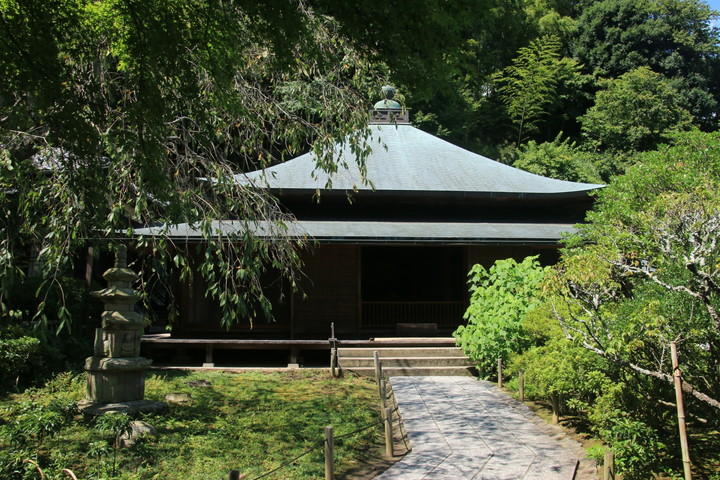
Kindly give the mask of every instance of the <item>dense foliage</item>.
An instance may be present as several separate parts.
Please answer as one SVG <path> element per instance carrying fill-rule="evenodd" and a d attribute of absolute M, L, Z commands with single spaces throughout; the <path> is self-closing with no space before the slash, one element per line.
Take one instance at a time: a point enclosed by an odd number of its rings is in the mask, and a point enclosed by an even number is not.
<path fill-rule="evenodd" d="M 458 338 L 486 372 L 500 355 L 527 374 L 530 392 L 590 421 L 595 431 L 615 448 L 627 478 L 673 467 L 676 439 L 672 423 L 668 341 L 679 344 L 690 418 L 717 428 L 720 367 L 718 214 L 720 173 L 717 130 L 720 104 L 720 39 L 715 14 L 702 0 L 485 0 L 396 2 L 343 2 L 324 0 L 289 2 L 0 0 L 0 364 L 0 378 L 10 391 L 33 383 L 27 372 L 47 374 L 81 354 L 94 312 L 86 298 L 88 283 L 70 280 L 101 251 L 133 238 L 139 257 L 133 267 L 144 273 L 142 288 L 164 297 L 164 281 L 171 273 L 185 279 L 197 274 L 222 307 L 225 326 L 271 316 L 261 277 L 269 272 L 294 286 L 303 242 L 292 243 L 282 236 L 290 216 L 262 189 L 237 184 L 233 175 L 279 162 L 313 148 L 319 157 L 318 168 L 334 172 L 329 149 L 337 140 L 356 153 L 361 169 L 366 152 L 366 112 L 384 82 L 396 83 L 418 126 L 466 147 L 539 174 L 568 180 L 609 183 L 579 234 L 568 242 L 560 264 L 546 274 L 533 263 L 505 263 L 472 272 L 472 304 Z M 179 222 L 194 225 L 203 235 L 202 248 L 190 250 L 168 239 L 168 229 Z M 247 219 L 239 231 L 226 232 L 213 219 Z M 135 227 L 159 224 L 155 237 L 135 239 Z M 32 432 L 28 438 L 45 441 L 48 434 Z M 260 221 L 267 236 L 254 235 Z"/>
<path fill-rule="evenodd" d="M 232 175 L 278 162 L 312 148 L 318 153 L 318 168 L 333 172 L 337 167 L 327 155 L 336 141 L 356 153 L 362 170 L 365 151 L 367 109 L 386 77 L 385 58 L 404 52 L 395 62 L 409 80 L 431 77 L 446 68 L 441 57 L 430 58 L 408 47 L 456 41 L 469 6 L 456 7 L 430 0 L 414 7 L 419 15 L 407 24 L 426 32 L 421 38 L 388 35 L 402 7 L 389 3 L 379 12 L 371 6 L 347 8 L 343 2 L 287 2 L 283 3 L 170 1 L 163 2 L 60 0 L 52 2 L 3 0 L 0 4 L 0 70 L 4 79 L 0 87 L 0 308 L 5 319 L 46 323 L 48 316 L 60 317 L 59 327 L 69 326 L 72 317 L 61 300 L 59 310 L 50 313 L 45 298 L 54 294 L 64 300 L 64 292 L 58 280 L 91 255 L 86 246 L 106 248 L 117 241 L 132 239 L 135 226 L 160 225 L 157 235 L 139 240 L 137 251 L 149 256 L 138 265 L 158 287 L 171 268 L 187 279 L 196 271 L 222 306 L 224 325 L 270 317 L 270 306 L 259 277 L 270 269 L 294 285 L 302 241 L 292 242 L 282 237 L 289 217 L 263 189 L 237 184 Z M 183 222 L 197 227 L 205 242 L 198 252 L 170 242 L 167 229 Z M 36 311 L 24 312 L 10 292 L 24 287 L 28 275 L 42 279 Z M 213 219 L 246 219 L 237 231 L 224 231 Z M 254 234 L 260 221 L 264 237 Z"/>
<path fill-rule="evenodd" d="M 334 141 L 345 141 L 363 163 L 366 114 L 380 83 L 391 80 L 400 85 L 420 127 L 533 171 L 568 179 L 597 180 L 625 170 L 631 156 L 608 156 L 608 152 L 653 148 L 673 132 L 694 125 L 707 130 L 716 129 L 720 69 L 717 31 L 712 25 L 713 13 L 699 0 L 605 0 L 597 2 L 473 0 L 451 4 L 435 0 L 416 2 L 411 13 L 398 2 L 385 2 L 381 7 L 320 0 L 285 4 L 164 2 L 58 0 L 46 2 L 4 0 L 0 5 L 0 67 L 4 80 L 0 88 L 0 301 L 5 317 L 20 315 L 9 292 L 30 273 L 44 279 L 37 308 L 25 321 L 59 315 L 62 327 L 72 318 L 65 310 L 49 313 L 43 300 L 50 290 L 63 294 L 55 280 L 85 259 L 87 244 L 99 246 L 129 237 L 138 225 L 192 223 L 206 240 L 201 252 L 190 252 L 168 241 L 165 229 L 141 241 L 140 250 L 149 256 L 142 268 L 153 273 L 155 289 L 171 269 L 186 277 L 199 271 L 211 294 L 222 304 L 225 325 L 271 315 L 259 276 L 270 268 L 293 285 L 301 244 L 255 237 L 253 222 L 268 222 L 270 237 L 282 238 L 286 216 L 271 196 L 232 181 L 236 173 L 275 163 L 313 147 L 320 157 L 318 168 L 336 170 L 327 154 Z M 227 232 L 211 221 L 218 218 L 243 218 L 250 221 L 237 231 Z M 561 148 L 569 158 L 556 166 L 541 152 Z"/>
<path fill-rule="evenodd" d="M 674 146 L 639 155 L 636 164 L 599 194 L 598 204 L 588 217 L 589 223 L 580 227 L 580 236 L 571 240 L 557 269 L 556 285 L 565 305 L 556 304 L 556 313 L 568 336 L 608 359 L 670 383 L 672 370 L 669 366 L 668 351 L 670 341 L 677 341 L 684 353 L 686 387 L 697 400 L 710 407 L 720 410 L 720 385 L 717 381 L 720 364 L 720 303 L 720 251 L 717 244 L 720 228 L 720 135 L 695 133 L 680 136 Z"/>
<path fill-rule="evenodd" d="M 720 134 L 692 132 L 675 135 L 672 145 L 634 155 L 634 165 L 597 194 L 597 203 L 575 235 L 566 239 L 560 262 L 548 271 L 540 286 L 530 274 L 523 275 L 525 285 L 518 289 L 515 278 L 496 275 L 474 288 L 470 310 L 483 313 L 483 325 L 516 325 L 513 336 L 487 329 L 475 332 L 480 338 L 461 339 L 461 343 L 471 355 L 478 346 L 494 340 L 493 353 L 500 351 L 509 358 L 513 375 L 524 370 L 529 397 L 548 400 L 557 416 L 563 413 L 581 417 L 615 452 L 624 478 L 647 478 L 652 473 L 678 470 L 679 443 L 675 416 L 670 344 L 675 341 L 679 349 L 687 416 L 698 438 L 718 429 L 720 405 L 720 278 Z M 503 292 L 512 287 L 516 297 L 506 305 L 524 304 L 536 307 L 504 314 L 500 320 L 493 318 L 492 310 Z M 696 465 L 708 465 L 717 460 L 717 451 L 707 451 L 700 442 L 690 445 Z M 473 322 L 458 331 L 461 336 L 471 331 Z M 499 261 L 490 271 L 500 270 L 507 261 Z M 516 341 L 521 331 L 523 343 Z"/>
<path fill-rule="evenodd" d="M 465 48 L 447 58 L 454 71 L 447 90 L 429 99 L 408 96 L 420 113 L 418 120 L 421 127 L 464 146 L 510 163 L 515 159 L 514 151 L 530 140 L 540 144 L 553 141 L 560 135 L 577 144 L 580 156 L 587 158 L 587 153 L 601 154 L 594 159 L 595 167 L 606 181 L 625 168 L 628 158 L 619 159 L 616 166 L 602 154 L 611 150 L 650 149 L 667 139 L 666 131 L 693 125 L 706 132 L 717 129 L 720 94 L 720 38 L 714 22 L 716 15 L 702 0 L 608 0 L 575 2 L 559 0 L 549 2 L 526 0 L 515 2 L 500 2 L 487 14 L 496 24 L 488 24 L 486 19 L 468 27 Z M 622 108 L 617 118 L 612 108 Z"/>

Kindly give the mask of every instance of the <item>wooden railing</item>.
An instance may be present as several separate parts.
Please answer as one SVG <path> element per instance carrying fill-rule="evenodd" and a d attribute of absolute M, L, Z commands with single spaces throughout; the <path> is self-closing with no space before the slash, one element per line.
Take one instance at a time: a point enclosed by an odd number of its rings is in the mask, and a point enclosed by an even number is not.
<path fill-rule="evenodd" d="M 453 328 L 459 325 L 466 308 L 465 302 L 459 301 L 396 302 L 384 301 L 370 302 L 365 300 L 362 304 L 362 328 L 392 328 L 398 323 L 436 323 L 439 328 Z"/>

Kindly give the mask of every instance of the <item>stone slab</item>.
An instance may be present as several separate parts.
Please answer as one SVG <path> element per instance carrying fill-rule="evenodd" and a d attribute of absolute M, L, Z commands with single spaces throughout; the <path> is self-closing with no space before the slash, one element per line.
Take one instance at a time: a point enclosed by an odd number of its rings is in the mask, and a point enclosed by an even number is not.
<path fill-rule="evenodd" d="M 111 413 L 124 413 L 128 414 L 141 413 L 160 413 L 167 411 L 168 407 L 167 403 L 145 400 L 112 403 L 93 403 L 88 401 L 78 402 L 78 408 L 82 413 L 90 415 L 101 415 Z"/>

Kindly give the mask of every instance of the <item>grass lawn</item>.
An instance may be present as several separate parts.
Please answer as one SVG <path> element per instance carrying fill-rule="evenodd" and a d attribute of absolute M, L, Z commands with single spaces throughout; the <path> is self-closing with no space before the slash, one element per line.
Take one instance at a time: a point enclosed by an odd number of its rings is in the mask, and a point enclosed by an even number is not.
<path fill-rule="evenodd" d="M 353 377 L 333 379 L 324 371 L 297 370 L 289 372 L 254 373 L 190 372 L 149 372 L 146 383 L 146 399 L 163 400 L 168 393 L 190 394 L 190 403 L 170 404 L 168 412 L 143 418 L 157 430 L 157 438 L 144 440 L 131 448 L 115 448 L 115 435 L 129 419 L 116 415 L 94 418 L 80 416 L 70 407 L 84 396 L 85 375 L 62 374 L 41 388 L 0 399 L 0 479 L 40 478 L 26 458 L 37 461 L 44 471 L 46 479 L 71 478 L 62 472 L 63 467 L 72 470 L 79 479 L 226 479 L 229 469 L 236 469 L 254 479 L 313 448 L 310 453 L 294 461 L 291 465 L 263 478 L 270 479 L 324 479 L 322 440 L 324 426 L 333 425 L 336 437 L 379 422 L 375 384 L 366 379 Z M 337 440 L 335 445 L 336 475 L 340 479 L 366 459 L 383 455 L 382 425 L 376 425 L 360 433 Z M 188 381 L 208 380 L 211 386 L 189 386 Z"/>

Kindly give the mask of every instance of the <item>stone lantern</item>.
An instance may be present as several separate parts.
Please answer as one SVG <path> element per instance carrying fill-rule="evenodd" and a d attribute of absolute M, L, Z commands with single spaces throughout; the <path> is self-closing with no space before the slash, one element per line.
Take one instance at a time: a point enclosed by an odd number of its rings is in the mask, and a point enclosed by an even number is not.
<path fill-rule="evenodd" d="M 140 340 L 146 320 L 133 309 L 139 297 L 132 284 L 140 277 L 127 267 L 126 247 L 121 244 L 116 254 L 115 267 L 107 270 L 103 275 L 108 284 L 106 288 L 93 293 L 105 303 L 105 310 L 102 315 L 102 328 L 96 329 L 94 355 L 86 359 L 85 366 L 87 373 L 87 405 L 97 407 L 103 404 L 114 404 L 131 402 L 141 404 L 144 398 L 145 372 L 151 365 L 151 360 L 140 356 Z"/>

